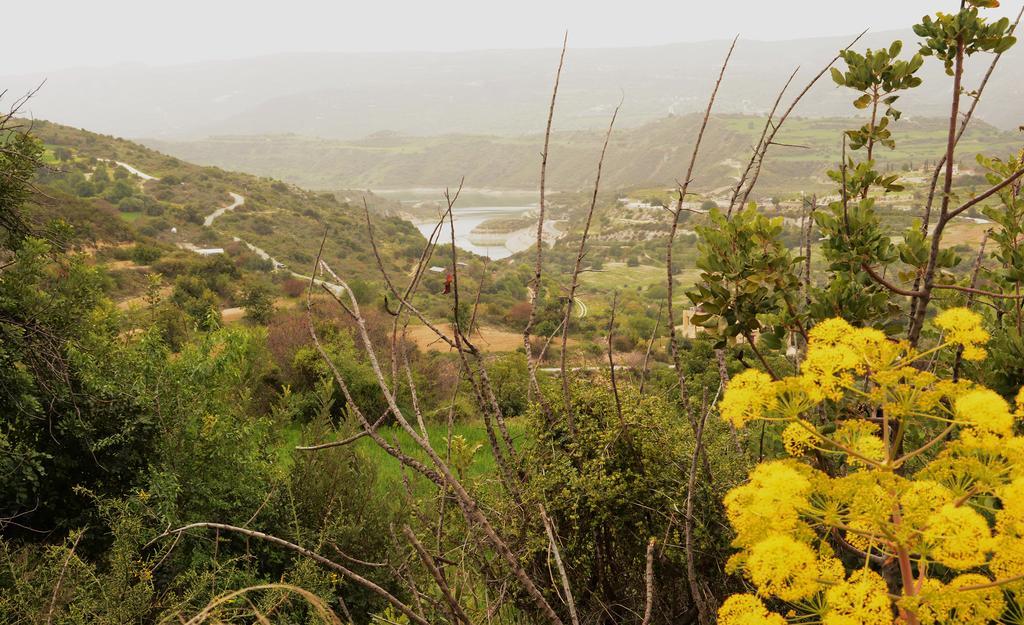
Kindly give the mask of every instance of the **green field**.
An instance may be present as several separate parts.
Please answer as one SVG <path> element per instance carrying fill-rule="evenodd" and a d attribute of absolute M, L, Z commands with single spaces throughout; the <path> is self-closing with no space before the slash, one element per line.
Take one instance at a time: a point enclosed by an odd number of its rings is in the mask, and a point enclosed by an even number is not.
<path fill-rule="evenodd" d="M 663 266 L 643 265 L 632 267 L 620 262 L 604 263 L 603 269 L 584 273 L 580 276 L 581 292 L 591 314 L 600 314 L 606 310 L 610 301 L 609 292 L 616 291 L 622 293 L 639 290 L 643 292 L 652 287 L 664 286 L 666 282 L 666 274 Z M 680 259 L 679 263 L 685 267 L 676 277 L 675 304 L 688 305 L 689 301 L 683 293 L 698 280 L 700 271 L 692 266 L 692 260 Z"/>
<path fill-rule="evenodd" d="M 496 464 L 488 442 L 485 427 L 481 420 L 454 423 L 452 436 L 462 436 L 467 442 L 469 448 L 480 445 L 467 469 L 466 475 L 467 481 L 485 483 L 490 476 L 496 475 Z M 363 437 L 352 444 L 377 470 L 377 487 L 382 495 L 391 496 L 403 490 L 403 469 L 398 460 L 390 455 L 369 437 Z M 392 443 L 396 442 L 402 451 L 430 466 L 426 453 L 419 449 L 408 434 L 400 426 L 387 426 L 377 430 L 383 438 Z M 295 454 L 308 453 L 294 450 L 300 443 L 301 431 L 295 426 L 284 430 L 278 454 L 279 462 L 283 468 L 291 465 Z M 446 457 L 447 425 L 429 422 L 426 427 L 432 446 L 442 458 Z M 513 418 L 506 421 L 511 435 L 518 446 L 524 438 L 526 424 L 522 418 Z M 415 493 L 419 495 L 430 491 L 433 487 L 424 480 L 415 478 L 413 473 L 406 469 Z"/>

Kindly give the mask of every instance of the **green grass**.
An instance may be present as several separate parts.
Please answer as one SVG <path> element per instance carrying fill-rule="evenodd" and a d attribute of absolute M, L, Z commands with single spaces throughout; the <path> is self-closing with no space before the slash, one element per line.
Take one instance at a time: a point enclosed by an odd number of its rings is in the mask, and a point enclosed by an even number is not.
<path fill-rule="evenodd" d="M 664 286 L 667 279 L 664 266 L 644 265 L 629 267 L 626 263 L 616 262 L 605 263 L 601 271 L 587 272 L 581 275 L 580 281 L 583 288 L 584 300 L 591 312 L 601 314 L 607 307 L 611 299 L 604 296 L 615 290 L 623 293 L 635 292 L 639 286 L 641 292 L 653 286 Z M 678 262 L 685 267 L 676 277 L 676 283 L 674 303 L 689 305 L 689 300 L 685 298 L 685 291 L 693 285 L 699 277 L 700 271 L 692 266 L 692 262 L 683 260 Z"/>
<path fill-rule="evenodd" d="M 609 262 L 604 264 L 602 269 L 585 273 L 581 276 L 580 283 L 585 287 L 603 291 L 621 288 L 625 285 L 646 287 L 665 280 L 665 272 L 664 268 L 648 265 L 641 265 L 630 268 L 626 263 L 616 262 Z"/>
<path fill-rule="evenodd" d="M 471 447 L 481 445 L 467 469 L 465 478 L 472 481 L 496 475 L 496 464 L 487 437 L 483 421 L 470 421 L 453 425 L 453 436 L 463 436 Z M 364 437 L 356 443 L 356 449 L 366 457 L 378 469 L 378 486 L 382 493 L 393 493 L 402 488 L 402 469 L 399 462 L 368 437 Z M 397 441 L 401 449 L 412 457 L 429 464 L 426 453 L 419 449 L 406 432 L 399 427 L 393 426 L 379 430 L 382 436 L 390 442 Z M 446 424 L 428 424 L 427 429 L 432 446 L 443 459 L 445 457 L 447 433 Z M 517 444 L 521 442 L 525 429 L 525 424 L 520 418 L 507 421 L 510 433 Z M 414 491 L 418 494 L 429 491 L 433 488 L 422 480 L 414 480 L 413 485 Z"/>
<path fill-rule="evenodd" d="M 468 441 L 470 447 L 480 445 L 466 471 L 465 480 L 472 482 L 477 481 L 485 485 L 490 477 L 496 475 L 496 463 L 487 439 L 486 429 L 481 419 L 453 424 L 453 437 L 461 435 Z M 364 437 L 352 444 L 358 453 L 370 462 L 377 470 L 377 487 L 381 496 L 392 497 L 404 488 L 402 478 L 403 471 L 399 461 L 390 455 L 369 437 Z M 398 426 L 389 426 L 378 429 L 382 437 L 393 444 L 396 440 L 399 447 L 411 456 L 429 466 L 430 462 L 426 453 L 419 449 L 408 434 Z M 283 430 L 279 447 L 277 451 L 279 465 L 283 468 L 289 468 L 294 460 L 294 447 L 300 444 L 301 426 L 294 424 Z M 427 423 L 427 430 L 432 446 L 443 459 L 446 455 L 447 428 L 445 424 Z M 526 424 L 522 418 L 513 418 L 506 422 L 515 443 L 518 447 L 524 438 Z M 411 485 L 416 495 L 432 493 L 433 486 L 421 479 L 411 479 Z"/>
<path fill-rule="evenodd" d="M 47 144 L 43 146 L 45 148 L 41 159 L 44 164 L 51 165 L 55 165 L 59 164 L 59 160 L 55 157 L 55 150 L 57 146 Z"/>
<path fill-rule="evenodd" d="M 132 223 L 138 220 L 143 214 L 142 212 L 119 212 L 120 217 L 126 221 Z"/>

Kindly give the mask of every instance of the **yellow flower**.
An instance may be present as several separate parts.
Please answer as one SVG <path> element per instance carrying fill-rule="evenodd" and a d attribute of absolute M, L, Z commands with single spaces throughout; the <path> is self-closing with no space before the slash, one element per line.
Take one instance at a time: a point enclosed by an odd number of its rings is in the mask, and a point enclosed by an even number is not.
<path fill-rule="evenodd" d="M 939 314 L 934 321 L 935 325 L 943 331 L 947 342 L 962 346 L 964 350 L 963 357 L 968 360 L 981 360 L 985 358 L 987 352 L 979 346 L 986 343 L 989 339 L 989 333 L 982 328 L 982 320 L 981 316 L 963 307 L 949 309 Z"/>
<path fill-rule="evenodd" d="M 788 425 L 782 433 L 782 437 L 785 449 L 791 456 L 800 456 L 815 443 L 816 439 L 812 432 L 814 426 L 803 420 L 799 420 Z"/>
<path fill-rule="evenodd" d="M 847 460 L 852 464 L 862 466 L 867 464 L 863 458 L 877 462 L 885 461 L 885 444 L 877 434 L 879 428 L 877 424 L 864 420 L 855 419 L 842 422 L 838 427 L 834 435 L 834 440 L 859 455 L 849 454 Z"/>
<path fill-rule="evenodd" d="M 885 581 L 878 575 L 870 570 L 860 569 L 852 574 L 848 581 L 830 587 L 826 592 L 827 610 L 822 619 L 823 625 L 891 625 L 892 621 L 891 605 Z"/>
<path fill-rule="evenodd" d="M 1024 538 L 1024 477 L 1019 477 L 1010 483 L 1000 488 L 998 494 L 1003 508 L 997 512 L 997 527 L 1001 533 L 1012 533 Z"/>
<path fill-rule="evenodd" d="M 990 587 L 985 589 L 973 590 L 958 590 L 947 593 L 949 605 L 953 614 L 949 622 L 959 625 L 986 625 L 990 623 L 997 622 L 1005 607 L 1002 590 L 998 587 Z M 964 574 L 953 579 L 947 586 L 951 589 L 960 589 L 966 587 L 990 584 L 991 580 L 981 575 L 975 574 Z"/>
<path fill-rule="evenodd" d="M 1016 407 L 1015 416 L 1024 419 L 1024 386 L 1022 386 L 1018 392 L 1015 399 Z"/>
<path fill-rule="evenodd" d="M 850 372 L 856 365 L 856 358 L 848 348 L 840 346 L 834 347 L 815 347 L 810 348 L 801 368 L 802 378 L 806 390 L 811 399 L 818 402 L 828 399 L 836 401 L 842 398 L 844 388 L 852 384 L 853 378 Z"/>
<path fill-rule="evenodd" d="M 946 504 L 936 511 L 922 537 L 925 543 L 930 549 L 932 558 L 937 562 L 953 569 L 967 569 L 982 565 L 986 560 L 986 555 L 991 549 L 991 532 L 985 518 L 969 507 Z"/>
<path fill-rule="evenodd" d="M 898 341 L 890 340 L 882 331 L 871 328 L 858 328 L 846 339 L 846 343 L 852 350 L 858 354 L 863 363 L 875 371 L 885 370 L 895 365 L 909 350 L 909 344 L 904 341 Z"/>
<path fill-rule="evenodd" d="M 821 400 L 816 400 L 810 397 L 809 392 L 815 390 L 809 388 L 802 378 L 793 376 L 773 382 L 774 393 L 779 403 L 775 412 L 779 418 L 789 420 L 798 418 L 803 414 L 815 407 Z"/>
<path fill-rule="evenodd" d="M 1001 435 L 1008 436 L 1012 434 L 1014 420 L 1007 403 L 1000 395 L 990 389 L 982 388 L 977 388 L 966 393 L 958 398 L 954 404 L 957 418 L 984 432 L 989 432 Z"/>
<path fill-rule="evenodd" d="M 904 492 L 900 495 L 901 525 L 900 529 L 915 533 L 927 527 L 931 519 L 939 509 L 955 500 L 955 496 L 948 488 L 932 480 L 921 479 L 910 482 Z"/>
<path fill-rule="evenodd" d="M 781 615 L 769 612 L 760 598 L 749 594 L 737 594 L 727 598 L 718 611 L 718 625 L 786 625 L 786 621 Z"/>
<path fill-rule="evenodd" d="M 827 346 L 833 347 L 845 343 L 854 331 L 854 328 L 845 320 L 841 318 L 831 318 L 821 322 L 816 325 L 809 331 L 808 336 L 810 343 L 814 345 Z"/>
<path fill-rule="evenodd" d="M 853 518 L 846 523 L 847 531 L 844 539 L 852 546 L 864 552 L 877 554 L 884 549 L 880 526 L 883 524 L 876 522 L 871 522 L 864 518 Z"/>
<path fill-rule="evenodd" d="M 834 584 L 841 583 L 845 577 L 845 569 L 842 562 L 832 554 L 824 554 L 820 556 L 818 564 L 818 578 L 820 582 L 827 584 Z"/>
<path fill-rule="evenodd" d="M 764 596 L 774 596 L 787 601 L 796 601 L 809 597 L 819 590 L 818 575 L 819 566 L 815 554 L 809 546 L 788 536 L 780 534 L 768 537 L 752 547 L 745 566 L 747 575 L 758 589 L 758 594 Z"/>
<path fill-rule="evenodd" d="M 908 610 L 914 614 L 922 625 L 941 625 L 948 622 L 949 613 L 952 608 L 949 595 L 954 592 L 946 588 L 945 584 L 935 578 L 928 578 L 923 581 L 920 591 L 915 595 L 904 595 L 900 597 L 898 603 L 901 608 Z"/>
<path fill-rule="evenodd" d="M 807 497 L 812 488 L 809 476 L 812 470 L 808 467 L 787 461 L 775 461 L 760 464 L 753 469 L 748 482 L 731 490 L 723 500 L 729 520 L 737 533 L 736 545 L 751 545 L 763 538 L 767 532 L 792 534 L 807 529 L 800 521 L 800 510 L 807 508 Z"/>
<path fill-rule="evenodd" d="M 765 413 L 777 405 L 777 399 L 774 393 L 771 376 L 756 369 L 749 369 L 734 377 L 729 383 L 724 396 L 719 405 L 720 416 L 737 427 L 742 427 L 749 421 L 763 418 Z"/>
<path fill-rule="evenodd" d="M 893 510 L 893 505 L 889 493 L 899 491 L 900 477 L 893 474 L 876 471 L 857 471 L 830 481 L 828 489 L 832 495 L 846 504 L 846 516 L 848 525 L 864 532 L 868 532 L 873 536 L 881 536 L 883 526 L 887 524 Z"/>
<path fill-rule="evenodd" d="M 1002 580 L 1019 577 L 1024 570 L 1024 538 L 1006 535 L 998 537 L 993 544 L 993 555 L 988 567 L 996 578 Z M 1019 597 L 1024 589 L 1024 578 L 1003 586 L 1007 590 L 1014 591 Z"/>

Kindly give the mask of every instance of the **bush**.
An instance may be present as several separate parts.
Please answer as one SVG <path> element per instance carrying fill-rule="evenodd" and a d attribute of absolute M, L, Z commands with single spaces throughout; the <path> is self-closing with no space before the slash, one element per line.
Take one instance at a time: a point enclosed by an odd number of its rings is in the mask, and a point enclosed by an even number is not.
<path fill-rule="evenodd" d="M 141 198 L 134 196 L 124 197 L 124 198 L 117 202 L 118 210 L 121 212 L 141 212 L 144 207 L 144 203 Z"/>
<path fill-rule="evenodd" d="M 281 287 L 282 290 L 287 297 L 296 298 L 304 294 L 308 286 L 308 282 L 292 277 L 293 278 L 288 278 L 282 282 Z"/>
<path fill-rule="evenodd" d="M 274 312 L 273 299 L 269 291 L 263 286 L 258 285 L 250 288 L 246 291 L 243 300 L 243 306 L 245 310 L 247 318 L 251 321 L 258 324 L 266 324 L 271 318 Z"/>
<path fill-rule="evenodd" d="M 134 263 L 141 265 L 148 265 L 160 259 L 163 253 L 161 249 L 156 246 L 140 243 L 132 247 L 131 258 Z"/>

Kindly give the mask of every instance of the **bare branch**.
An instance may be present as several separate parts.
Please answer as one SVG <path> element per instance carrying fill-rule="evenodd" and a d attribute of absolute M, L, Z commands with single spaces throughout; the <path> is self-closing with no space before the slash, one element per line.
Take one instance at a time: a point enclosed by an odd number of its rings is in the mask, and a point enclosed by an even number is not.
<path fill-rule="evenodd" d="M 83 530 L 78 532 L 63 564 L 53 591 L 47 614 L 46 623 L 50 625 L 52 619 L 62 583 L 68 566 L 71 560 L 74 556 L 75 552 L 80 541 L 85 532 Z"/>
<path fill-rule="evenodd" d="M 616 406 L 616 411 L 620 425 L 624 425 L 621 403 L 615 373 L 615 366 L 613 354 L 613 340 L 616 308 L 618 296 L 618 292 L 614 291 L 608 328 L 607 345 L 607 351 L 611 384 Z"/>
<path fill-rule="evenodd" d="M 752 151 L 751 157 L 743 173 L 739 178 L 732 194 L 727 212 L 727 216 L 731 216 L 736 204 L 739 194 L 752 170 L 764 144 L 769 128 L 773 126 L 773 118 L 784 94 L 800 69 L 798 66 L 789 77 L 779 92 L 777 97 L 772 107 L 769 112 L 757 144 Z"/>
<path fill-rule="evenodd" d="M 567 345 L 570 321 L 583 260 L 586 254 L 586 245 L 597 201 L 604 160 L 612 131 L 622 103 L 621 99 L 611 117 L 598 162 L 593 191 L 571 278 L 562 328 L 560 363 L 564 408 L 570 435 L 575 438 L 576 432 L 574 415 L 572 409 L 570 398 L 569 382 L 567 374 Z"/>
<path fill-rule="evenodd" d="M 648 365 L 653 345 L 659 329 L 663 311 L 664 303 L 659 305 L 658 314 L 654 328 L 649 339 L 641 369 L 639 389 L 638 392 L 641 397 L 643 395 L 647 379 Z"/>
<path fill-rule="evenodd" d="M 432 575 L 448 606 L 454 622 L 459 621 L 466 625 L 472 625 L 471 621 L 455 598 L 442 572 L 437 566 L 433 559 L 426 551 L 409 526 L 404 524 L 403 532 L 416 551 L 424 565 Z"/>
<path fill-rule="evenodd" d="M 570 613 L 570 617 L 573 625 L 580 625 L 575 603 L 568 578 L 560 553 L 552 522 L 549 517 L 543 505 L 540 503 L 539 508 L 540 513 L 562 583 L 563 589 L 566 595 L 566 602 Z"/>
<path fill-rule="evenodd" d="M 1001 182 L 989 188 L 989 189 L 966 202 L 957 208 L 948 212 L 948 214 L 940 219 L 940 225 L 944 225 L 954 218 L 999 192 L 1008 186 L 1013 184 L 1024 175 L 1024 168 L 1021 168 Z M 937 226 L 937 230 L 934 236 L 942 234 Z"/>
<path fill-rule="evenodd" d="M 530 298 L 530 312 L 526 326 L 523 332 L 523 340 L 528 363 L 531 388 L 537 393 L 537 399 L 550 421 L 551 411 L 540 389 L 536 374 L 537 362 L 533 356 L 530 341 L 531 332 L 536 319 L 536 305 L 540 295 L 543 264 L 543 230 L 545 215 L 545 189 L 550 137 L 557 95 L 566 52 L 568 32 L 564 37 L 550 102 L 543 144 L 539 183 L 538 222 L 536 240 L 536 258 Z"/>
<path fill-rule="evenodd" d="M 698 586 L 693 539 L 693 505 L 698 465 L 698 461 L 704 448 L 703 439 L 704 430 L 707 419 L 724 385 L 724 380 L 719 386 L 715 399 L 707 410 L 703 411 L 695 435 L 694 449 L 689 470 L 686 503 L 686 512 L 684 522 L 685 547 L 687 566 L 687 576 L 691 594 L 698 611 L 698 619 L 701 625 L 710 625 L 715 622 L 711 606 L 707 605 L 705 599 Z"/>
<path fill-rule="evenodd" d="M 752 191 L 758 180 L 764 159 L 769 146 L 773 144 L 775 137 L 795 108 L 817 82 L 832 66 L 841 56 L 841 51 L 824 67 L 808 83 L 790 104 L 777 123 L 772 123 L 772 129 L 765 141 L 762 143 L 760 153 L 757 157 L 757 162 L 756 166 L 741 200 L 738 205 L 746 204 Z M 859 41 L 868 30 L 864 30 L 843 49 L 848 50 Z M 734 204 L 730 203 L 730 215 Z"/>
<path fill-rule="evenodd" d="M 381 587 L 347 568 L 317 553 L 283 539 L 260 532 L 230 525 L 218 523 L 199 522 L 190 524 L 167 532 L 156 538 L 179 534 L 194 529 L 210 529 L 237 533 L 249 537 L 272 543 L 311 559 L 330 569 L 334 570 L 351 581 L 388 601 L 392 606 L 418 625 L 431 625 L 428 621 L 397 598 Z"/>
<path fill-rule="evenodd" d="M 655 537 L 651 537 L 647 546 L 646 557 L 645 580 L 645 607 L 644 614 L 641 625 L 649 625 L 653 611 L 654 589 L 654 573 L 653 569 L 654 555 L 654 549 L 657 541 Z"/>
<path fill-rule="evenodd" d="M 709 98 L 683 183 L 679 186 L 677 203 L 673 215 L 671 227 L 666 247 L 667 297 L 667 321 L 669 328 L 669 350 L 676 368 L 679 384 L 680 404 L 689 419 L 695 433 L 697 428 L 696 420 L 689 410 L 685 371 L 682 366 L 676 332 L 676 320 L 674 312 L 674 281 L 673 248 L 683 204 L 699 153 L 702 141 L 718 91 L 737 41 L 738 35 L 732 42 L 723 62 L 714 87 Z"/>
<path fill-rule="evenodd" d="M 977 89 L 974 93 L 973 100 L 961 123 L 953 144 L 958 144 L 972 119 L 982 95 L 995 69 L 1003 54 L 1001 51 L 995 55 Z M 938 179 L 946 163 L 947 154 L 943 154 L 941 158 L 936 165 L 930 182 L 929 193 L 925 207 L 925 211 L 922 221 L 921 231 L 923 235 L 928 235 L 931 213 Z M 1024 15 L 1024 7 L 1023 5 L 1014 22 L 1006 33 L 1012 35 Z"/>

